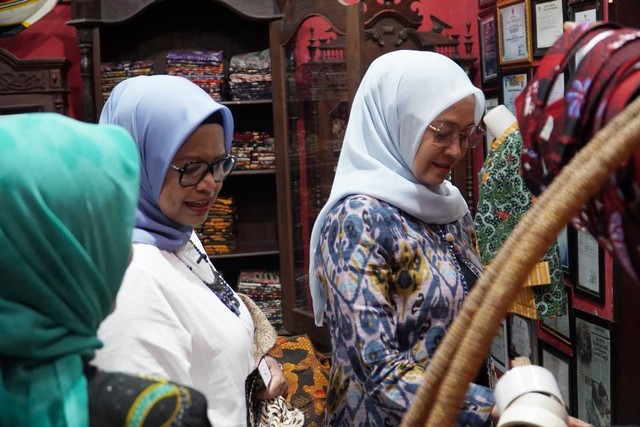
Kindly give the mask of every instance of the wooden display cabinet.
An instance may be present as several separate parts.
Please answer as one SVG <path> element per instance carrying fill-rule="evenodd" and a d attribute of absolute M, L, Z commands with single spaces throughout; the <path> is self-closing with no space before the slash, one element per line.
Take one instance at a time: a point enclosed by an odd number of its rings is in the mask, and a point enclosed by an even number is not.
<path fill-rule="evenodd" d="M 228 75 L 230 58 L 237 54 L 260 51 L 269 48 L 269 22 L 281 17 L 277 3 L 266 0 L 125 0 L 117 2 L 106 0 L 72 0 L 73 19 L 69 24 L 75 26 L 81 55 L 81 74 L 83 82 L 83 101 L 84 121 L 96 122 L 104 102 L 101 86 L 101 63 L 106 62 L 153 60 L 153 74 L 165 73 L 167 52 L 175 50 L 222 50 L 224 54 L 224 71 Z M 279 271 L 279 249 L 277 215 L 276 174 L 273 169 L 260 170 L 236 170 L 226 179 L 220 196 L 233 196 L 237 211 L 235 252 L 228 254 L 211 256 L 216 267 L 223 272 L 228 282 L 235 287 L 241 270 L 259 270 Z M 240 101 L 226 101 L 223 94 L 222 103 L 228 106 L 233 113 L 236 131 L 261 131 L 273 135 L 272 100 Z"/>
<path fill-rule="evenodd" d="M 66 74 L 69 66 L 69 61 L 64 58 L 40 59 L 19 59 L 6 50 L 0 48 L 0 101 L 0 115 L 34 112 L 51 112 L 66 114 L 68 103 L 68 94 Z"/>

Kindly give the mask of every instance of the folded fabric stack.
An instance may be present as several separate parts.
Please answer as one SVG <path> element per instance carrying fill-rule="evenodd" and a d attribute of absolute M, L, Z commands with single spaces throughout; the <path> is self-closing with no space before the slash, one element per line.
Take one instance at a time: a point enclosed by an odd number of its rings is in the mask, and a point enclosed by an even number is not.
<path fill-rule="evenodd" d="M 235 132 L 231 149 L 231 154 L 236 156 L 237 160 L 236 167 L 237 170 L 248 170 L 275 169 L 274 140 L 268 133 L 255 131 L 257 132 Z"/>
<path fill-rule="evenodd" d="M 166 59 L 166 70 L 167 74 L 181 76 L 187 78 L 207 92 L 213 99 L 218 101 L 222 99 L 222 84 L 224 80 L 224 76 L 223 51 L 206 51 L 184 50 L 168 52 Z"/>
<path fill-rule="evenodd" d="M 104 101 L 108 98 L 111 92 L 116 85 L 127 78 L 142 75 L 153 75 L 153 60 L 142 60 L 140 61 L 103 62 L 101 65 L 101 80 L 102 94 Z"/>
<path fill-rule="evenodd" d="M 238 279 L 238 291 L 249 296 L 264 313 L 272 325 L 276 330 L 282 327 L 283 323 L 282 307 L 281 302 L 281 287 L 279 274 L 277 272 L 265 271 L 246 271 L 240 273 Z"/>
<path fill-rule="evenodd" d="M 265 50 L 236 55 L 231 58 L 230 63 L 229 86 L 229 92 L 231 100 L 260 100 L 272 98 L 271 74 L 271 65 L 269 49 Z"/>
<path fill-rule="evenodd" d="M 232 197 L 218 197 L 215 204 L 212 206 L 207 219 L 203 224 L 199 225 L 194 228 L 204 247 L 209 255 L 215 255 L 226 254 L 235 252 L 236 246 L 236 234 L 235 219 L 236 209 L 234 201 Z"/>

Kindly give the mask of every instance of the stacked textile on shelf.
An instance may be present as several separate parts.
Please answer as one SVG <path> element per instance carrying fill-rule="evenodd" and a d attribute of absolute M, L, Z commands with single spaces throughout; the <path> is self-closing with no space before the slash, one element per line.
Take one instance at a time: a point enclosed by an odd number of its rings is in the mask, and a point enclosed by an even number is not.
<path fill-rule="evenodd" d="M 236 209 L 233 197 L 223 197 L 219 196 L 209 212 L 207 220 L 194 228 L 206 251 L 211 255 L 216 255 L 232 253 L 236 251 L 236 230 L 235 223 Z"/>
<path fill-rule="evenodd" d="M 185 50 L 178 50 L 168 52 L 166 59 L 166 70 L 167 74 L 185 77 L 206 91 L 214 100 L 219 101 L 222 99 L 222 86 L 224 79 L 223 51 L 207 51 Z"/>
<path fill-rule="evenodd" d="M 230 100 L 263 100 L 272 98 L 271 73 L 271 65 L 269 48 L 265 50 L 241 54 L 233 56 L 230 61 L 229 88 Z"/>
<path fill-rule="evenodd" d="M 111 92 L 116 85 L 127 78 L 143 75 L 150 75 L 154 74 L 153 69 L 153 60 L 140 60 L 138 61 L 102 62 L 101 66 L 101 86 L 103 99 L 105 100 L 110 96 Z"/>
<path fill-rule="evenodd" d="M 231 154 L 237 157 L 236 170 L 250 170 L 275 169 L 274 139 L 268 133 L 255 131 L 256 132 L 234 132 L 233 141 L 231 148 Z"/>
<path fill-rule="evenodd" d="M 283 318 L 281 300 L 281 287 L 279 273 L 270 271 L 244 271 L 239 274 L 238 281 L 238 292 L 243 293 L 249 296 L 263 312 L 272 325 L 276 330 L 282 327 L 283 323 Z"/>

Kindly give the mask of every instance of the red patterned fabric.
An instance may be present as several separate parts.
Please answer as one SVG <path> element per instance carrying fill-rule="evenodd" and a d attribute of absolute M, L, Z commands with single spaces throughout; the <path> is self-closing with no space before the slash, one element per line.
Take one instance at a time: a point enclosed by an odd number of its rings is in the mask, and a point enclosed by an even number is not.
<path fill-rule="evenodd" d="M 573 30 L 565 32 L 550 49 L 541 62 L 533 79 L 515 101 L 518 121 L 524 141 L 524 149 L 522 153 L 523 177 L 530 190 L 536 195 L 542 193 L 558 173 L 589 140 L 640 93 L 640 30 L 621 27 L 616 23 L 580 23 Z M 573 222 L 577 228 L 586 228 L 608 250 L 637 282 L 640 277 L 640 151 L 616 171 L 598 194 L 583 206 L 579 216 Z M 563 74 L 567 77 L 563 98 L 550 102 L 549 97 L 558 78 Z M 578 55 L 582 57 L 581 61 L 575 60 Z"/>

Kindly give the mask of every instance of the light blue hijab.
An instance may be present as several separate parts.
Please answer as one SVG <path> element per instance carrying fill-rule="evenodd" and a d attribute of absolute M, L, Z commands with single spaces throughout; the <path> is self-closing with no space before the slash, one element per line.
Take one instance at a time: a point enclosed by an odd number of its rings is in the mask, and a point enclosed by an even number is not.
<path fill-rule="evenodd" d="M 183 246 L 190 237 L 193 227 L 179 224 L 169 219 L 161 212 L 158 201 L 167 171 L 175 155 L 185 141 L 198 126 L 214 112 L 220 112 L 223 119 L 225 153 L 229 154 L 233 133 L 233 119 L 229 108 L 216 102 L 202 89 L 183 77 L 164 75 L 134 77 L 123 81 L 116 86 L 105 104 L 99 120 L 99 124 L 117 124 L 128 130 L 137 143 L 141 160 L 140 197 L 137 208 L 133 242 L 151 244 L 163 250 L 174 251 Z"/>
<path fill-rule="evenodd" d="M 309 277 L 316 324 L 322 326 L 327 297 L 326 292 L 316 278 L 314 261 L 320 232 L 326 215 L 337 201 L 350 194 L 364 194 L 383 200 L 428 223 L 443 224 L 458 220 L 468 212 L 468 207 L 460 191 L 447 180 L 439 185 L 425 185 L 415 178 L 412 171 L 412 165 L 426 128 L 439 114 L 452 105 L 470 95 L 474 95 L 475 105 L 474 123 L 479 124 L 484 112 L 485 100 L 482 91 L 474 86 L 462 68 L 448 57 L 437 53 L 412 50 L 398 50 L 381 56 L 372 62 L 361 82 L 354 99 L 329 199 L 319 214 L 313 228 L 310 244 L 310 272 Z"/>

